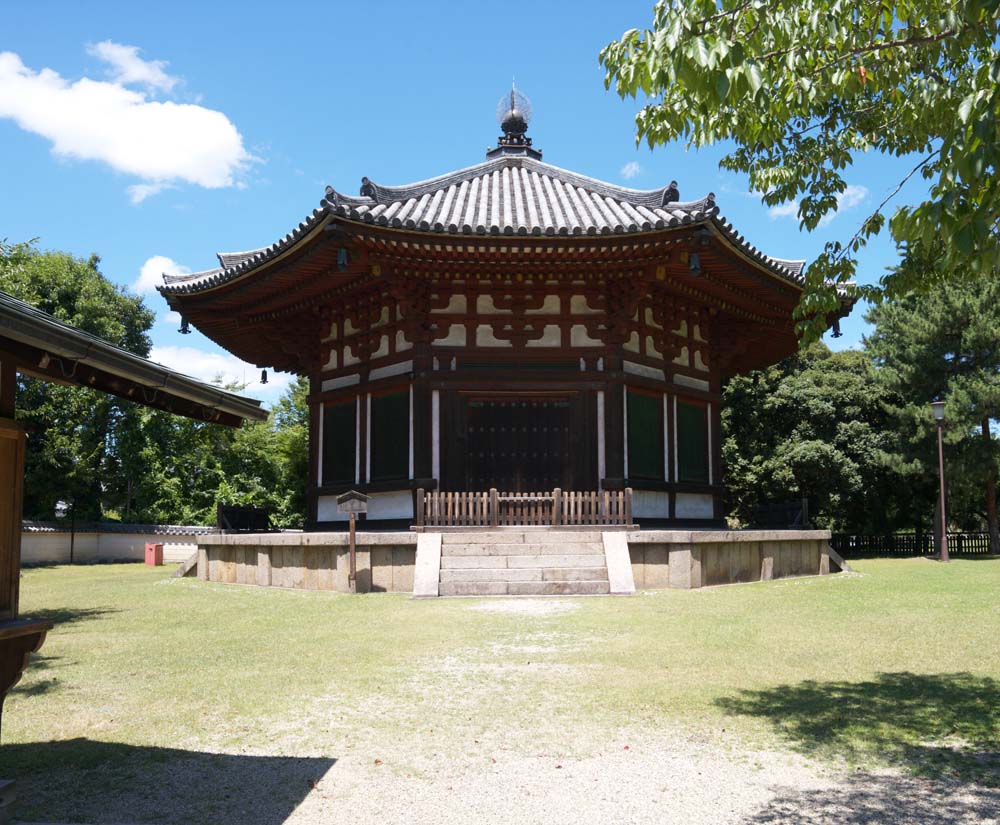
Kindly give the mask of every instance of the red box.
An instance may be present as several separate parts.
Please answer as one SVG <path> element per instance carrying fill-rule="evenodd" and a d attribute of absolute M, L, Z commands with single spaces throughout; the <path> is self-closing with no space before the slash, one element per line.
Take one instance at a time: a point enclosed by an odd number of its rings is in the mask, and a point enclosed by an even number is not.
<path fill-rule="evenodd" d="M 145 543 L 145 564 L 151 566 L 163 566 L 163 543 Z"/>

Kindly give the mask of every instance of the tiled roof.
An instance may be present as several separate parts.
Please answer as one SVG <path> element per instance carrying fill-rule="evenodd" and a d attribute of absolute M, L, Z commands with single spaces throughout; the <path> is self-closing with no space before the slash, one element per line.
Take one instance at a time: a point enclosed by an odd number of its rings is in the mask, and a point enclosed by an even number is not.
<path fill-rule="evenodd" d="M 406 230 L 458 235 L 544 236 L 586 236 L 640 233 L 687 225 L 710 223 L 745 254 L 790 281 L 799 283 L 804 262 L 772 259 L 751 245 L 720 217 L 713 193 L 699 200 L 682 202 L 675 182 L 656 190 L 634 190 L 580 175 L 528 157 L 501 156 L 477 165 L 406 186 L 387 187 L 362 178 L 361 196 L 346 196 L 329 187 L 319 207 L 290 233 L 268 248 L 217 255 L 222 267 L 182 276 L 164 276 L 163 293 L 197 292 L 235 278 L 283 252 L 326 220 L 334 218 Z"/>
<path fill-rule="evenodd" d="M 50 522 L 22 520 L 22 532 L 33 533 L 75 532 L 80 533 L 114 533 L 156 535 L 203 535 L 217 532 L 215 527 L 174 525 L 120 523 L 114 522 L 78 522 L 74 524 L 66 522 Z"/>
<path fill-rule="evenodd" d="M 555 235 L 586 235 L 639 232 L 687 224 L 714 216 L 718 212 L 713 195 L 688 203 L 679 202 L 675 184 L 655 190 L 641 191 L 615 186 L 529 158 L 505 156 L 465 169 L 405 187 L 385 187 L 364 179 L 361 197 L 347 197 L 328 187 L 323 205 L 337 216 L 393 227 L 454 234 Z"/>

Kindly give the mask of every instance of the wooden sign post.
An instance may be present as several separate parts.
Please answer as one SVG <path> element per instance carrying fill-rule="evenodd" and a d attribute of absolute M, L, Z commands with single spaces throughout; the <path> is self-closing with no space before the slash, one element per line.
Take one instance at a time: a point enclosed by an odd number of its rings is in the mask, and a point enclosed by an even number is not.
<path fill-rule="evenodd" d="M 351 490 L 337 497 L 338 512 L 349 513 L 349 590 L 353 593 L 357 592 L 356 575 L 356 513 L 367 513 L 367 505 L 370 497 L 359 492 Z"/>

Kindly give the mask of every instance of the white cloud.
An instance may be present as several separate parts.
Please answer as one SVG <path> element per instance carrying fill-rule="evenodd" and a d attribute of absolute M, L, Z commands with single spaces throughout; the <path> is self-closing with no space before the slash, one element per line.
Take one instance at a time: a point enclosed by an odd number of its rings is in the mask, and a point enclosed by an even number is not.
<path fill-rule="evenodd" d="M 842 212 L 855 208 L 867 198 L 869 191 L 864 185 L 846 185 L 845 191 L 837 196 L 837 208 L 820 219 L 818 226 L 823 227 L 832 222 L 836 216 Z M 768 213 L 772 219 L 784 217 L 798 217 L 799 203 L 795 201 L 791 201 L 769 208 Z"/>
<path fill-rule="evenodd" d="M 161 89 L 165 81 L 148 68 L 144 82 L 135 64 L 125 73 L 128 63 L 114 64 L 119 79 L 112 82 L 82 78 L 72 83 L 50 69 L 32 70 L 24 65 L 17 53 L 0 51 L 0 118 L 12 119 L 20 128 L 50 140 L 56 157 L 98 161 L 141 180 L 128 191 L 134 204 L 170 185 L 185 182 L 212 189 L 239 185 L 241 176 L 254 158 L 247 150 L 235 125 L 221 112 L 191 104 L 151 100 L 146 93 L 124 87 L 122 77 L 131 77 L 130 82 L 160 83 Z M 138 62 L 148 66 L 155 65 L 136 58 Z"/>
<path fill-rule="evenodd" d="M 136 84 L 154 90 L 170 93 L 181 79 L 167 74 L 164 70 L 168 63 L 160 60 L 146 61 L 139 57 L 139 47 L 124 45 L 107 40 L 87 46 L 87 52 L 108 64 L 112 80 L 120 85 Z"/>
<path fill-rule="evenodd" d="M 794 217 L 798 215 L 799 204 L 796 200 L 775 206 L 771 207 L 768 211 L 769 216 L 773 219 L 781 217 Z"/>
<path fill-rule="evenodd" d="M 626 179 L 631 180 L 640 174 L 642 170 L 640 164 L 635 161 L 630 161 L 624 165 L 620 171 L 621 176 Z"/>
<path fill-rule="evenodd" d="M 207 383 L 212 383 L 219 379 L 225 384 L 247 384 L 239 393 L 272 401 L 288 386 L 293 377 L 287 373 L 268 371 L 268 385 L 260 384 L 261 370 L 227 353 L 205 351 L 191 346 L 156 345 L 151 349 L 150 360 Z"/>
<path fill-rule="evenodd" d="M 127 187 L 127 191 L 131 202 L 135 205 L 142 203 L 147 198 L 169 188 L 175 188 L 168 184 L 162 183 L 153 183 L 149 184 L 137 184 Z"/>
<path fill-rule="evenodd" d="M 245 388 L 237 391 L 242 395 L 248 395 L 252 398 L 276 399 L 291 382 L 293 376 L 286 372 L 267 371 L 267 384 L 260 384 L 260 369 L 228 353 L 220 352 L 208 352 L 199 348 L 166 345 L 153 347 L 149 354 L 149 360 L 209 384 L 221 380 L 223 384 L 246 384 Z"/>
<path fill-rule="evenodd" d="M 160 255 L 156 255 L 147 259 L 141 267 L 139 277 L 132 283 L 132 290 L 141 295 L 148 295 L 155 294 L 157 286 L 163 285 L 162 274 L 177 275 L 189 274 L 191 270 L 168 257 Z"/>

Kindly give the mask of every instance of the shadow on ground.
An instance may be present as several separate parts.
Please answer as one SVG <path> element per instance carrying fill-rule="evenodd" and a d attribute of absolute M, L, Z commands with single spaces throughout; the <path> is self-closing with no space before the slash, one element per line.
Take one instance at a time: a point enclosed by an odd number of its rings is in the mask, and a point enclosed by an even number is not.
<path fill-rule="evenodd" d="M 758 811 L 744 818 L 743 825 L 794 823 L 799 825 L 881 825 L 890 821 L 894 825 L 960 825 L 995 821 L 1000 815 L 1000 790 L 952 781 L 941 782 L 912 777 L 877 775 L 864 773 L 852 775 L 844 784 L 831 788 L 807 791 L 776 788 L 776 796 Z"/>
<path fill-rule="evenodd" d="M 813 755 L 835 756 L 862 763 L 874 757 L 893 766 L 903 768 L 919 776 L 938 778 L 952 777 L 1000 788 L 1000 681 L 965 673 L 924 675 L 902 672 L 881 674 L 874 680 L 862 682 L 806 682 L 757 691 L 741 691 L 738 695 L 715 700 L 722 709 L 731 714 L 762 718 L 771 722 L 796 750 Z"/>
<path fill-rule="evenodd" d="M 8 692 L 8 696 L 20 695 L 25 696 L 39 696 L 52 692 L 60 685 L 60 681 L 55 676 L 51 675 L 51 671 L 63 666 L 57 663 L 63 658 L 58 656 L 49 656 L 37 652 L 31 654 L 29 661 L 29 668 L 26 672 L 32 673 L 32 679 L 28 680 L 22 679 Z"/>
<path fill-rule="evenodd" d="M 31 821 L 85 823 L 199 823 L 279 825 L 285 821 L 335 763 L 335 758 L 278 757 L 205 753 L 165 748 L 135 746 L 82 739 L 3 746 L 0 756 L 0 776 L 17 779 L 18 793 L 14 813 L 17 819 Z"/>
<path fill-rule="evenodd" d="M 71 608 L 67 607 L 32 611 L 20 614 L 17 619 L 25 621 L 45 621 L 50 622 L 57 626 L 63 626 L 101 617 L 113 613 L 121 612 L 116 608 L 104 607 L 89 607 Z"/>

